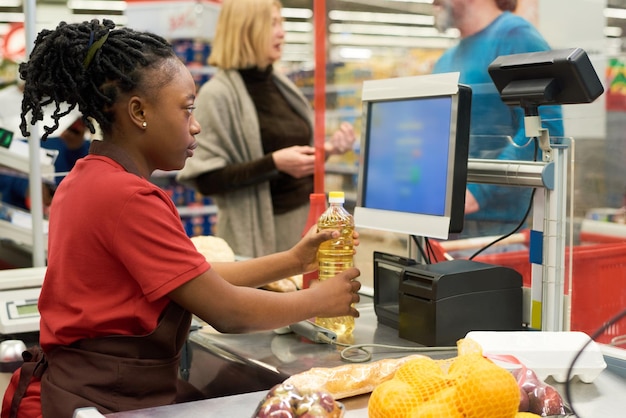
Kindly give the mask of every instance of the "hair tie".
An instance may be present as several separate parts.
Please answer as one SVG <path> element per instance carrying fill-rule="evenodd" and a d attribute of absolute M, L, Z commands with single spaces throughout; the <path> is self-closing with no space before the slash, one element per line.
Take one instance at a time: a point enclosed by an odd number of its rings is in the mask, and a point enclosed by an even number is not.
<path fill-rule="evenodd" d="M 109 31 L 102 37 L 98 40 L 94 42 L 94 34 L 93 29 L 90 34 L 89 46 L 87 47 L 89 48 L 83 64 L 85 69 L 88 68 L 96 53 L 102 46 L 109 36 Z"/>

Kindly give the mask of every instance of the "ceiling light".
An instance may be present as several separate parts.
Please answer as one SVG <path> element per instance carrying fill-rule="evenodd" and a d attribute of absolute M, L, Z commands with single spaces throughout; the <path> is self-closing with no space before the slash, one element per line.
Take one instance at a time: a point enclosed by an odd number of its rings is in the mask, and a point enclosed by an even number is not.
<path fill-rule="evenodd" d="M 335 23 L 330 25 L 329 26 L 329 32 L 334 33 L 352 33 L 372 35 L 406 36 L 421 37 L 456 37 L 456 34 L 450 33 L 443 34 L 433 27 L 398 26 L 386 25 L 351 24 L 343 24 Z"/>
<path fill-rule="evenodd" d="M 313 13 L 311 9 L 299 8 L 281 8 L 281 15 L 283 18 L 298 19 L 309 19 L 312 17 Z"/>
<path fill-rule="evenodd" d="M 295 32 L 286 32 L 285 37 L 285 42 L 288 43 L 296 43 L 301 44 L 312 43 L 313 41 L 313 37 L 311 33 Z"/>
<path fill-rule="evenodd" d="M 446 49 L 454 45 L 455 41 L 447 38 L 425 38 L 395 37 L 372 35 L 354 35 L 332 34 L 328 37 L 332 45 L 376 47 L 377 46 L 393 47 L 412 48 L 427 48 Z"/>
<path fill-rule="evenodd" d="M 72 10 L 92 10 L 115 11 L 122 12 L 126 10 L 126 1 L 110 0 L 68 0 L 67 7 Z"/>
<path fill-rule="evenodd" d="M 312 23 L 308 22 L 301 22 L 285 21 L 287 22 L 283 22 L 283 27 L 286 32 L 310 32 L 314 29 Z"/>
<path fill-rule="evenodd" d="M 2 8 L 3 7 L 9 8 L 12 7 L 18 7 L 22 6 L 22 0 L 3 0 Z"/>
<path fill-rule="evenodd" d="M 286 61 L 293 62 L 307 62 L 312 60 L 313 54 L 312 49 L 310 46 L 303 44 L 286 44 L 283 49 L 281 61 L 286 62 Z"/>
<path fill-rule="evenodd" d="M 8 12 L 10 13 L 0 13 L 0 22 L 17 22 L 22 23 L 26 20 L 23 13 L 12 13 Z"/>
<path fill-rule="evenodd" d="M 368 48 L 341 47 L 338 52 L 340 57 L 344 59 L 370 59 L 372 55 L 372 50 Z"/>
<path fill-rule="evenodd" d="M 618 38 L 622 36 L 623 31 L 621 27 L 609 26 L 608 26 L 604 28 L 604 34 L 607 38 L 608 37 Z"/>
<path fill-rule="evenodd" d="M 288 53 L 306 53 L 311 54 L 312 52 L 312 45 L 302 44 L 295 44 L 285 43 L 283 46 L 283 53 L 287 52 Z"/>
<path fill-rule="evenodd" d="M 604 11 L 604 15 L 606 18 L 625 19 L 626 19 L 626 9 L 610 8 L 605 8 Z"/>
<path fill-rule="evenodd" d="M 331 20 L 368 22 L 379 23 L 385 23 L 406 24 L 430 26 L 434 25 L 434 17 L 429 15 L 415 14 L 380 13 L 344 11 L 340 10 L 331 10 L 328 15 Z"/>

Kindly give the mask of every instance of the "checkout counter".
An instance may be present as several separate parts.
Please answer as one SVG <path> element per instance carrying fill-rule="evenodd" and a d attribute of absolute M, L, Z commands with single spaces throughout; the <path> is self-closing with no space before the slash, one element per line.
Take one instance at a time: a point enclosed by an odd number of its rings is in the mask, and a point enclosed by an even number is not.
<path fill-rule="evenodd" d="M 309 342 L 294 334 L 280 335 L 271 331 L 248 334 L 230 335 L 220 334 L 209 329 L 199 329 L 191 333 L 188 346 L 189 382 L 210 398 L 204 400 L 175 405 L 109 414 L 106 418 L 195 418 L 218 417 L 250 417 L 269 389 L 289 376 L 316 367 L 332 367 L 344 364 L 337 347 Z M 611 361 L 607 358 L 608 367 L 591 383 L 583 383 L 576 379 L 572 381 L 572 396 L 576 410 L 584 418 L 603 418 L 622 417 L 626 408 L 626 361 L 611 357 Z M 356 344 L 379 344 L 420 347 L 419 344 L 398 337 L 398 330 L 377 321 L 373 300 L 363 294 L 358 308 L 361 316 L 357 318 L 354 334 Z M 340 400 L 346 408 L 345 418 L 367 417 L 368 394 Z M 413 353 L 382 348 L 371 348 L 373 361 L 378 359 L 405 356 Z M 455 356 L 456 352 L 426 352 L 421 353 L 434 358 L 445 358 Z M 564 398 L 565 394 L 564 386 L 548 378 L 547 382 L 557 388 Z"/>

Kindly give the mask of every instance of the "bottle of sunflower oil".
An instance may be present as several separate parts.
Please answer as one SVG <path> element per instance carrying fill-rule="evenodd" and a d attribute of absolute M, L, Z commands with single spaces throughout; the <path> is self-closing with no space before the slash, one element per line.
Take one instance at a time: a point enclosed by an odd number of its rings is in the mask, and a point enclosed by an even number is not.
<path fill-rule="evenodd" d="M 354 221 L 353 217 L 344 207 L 345 197 L 343 192 L 329 192 L 329 206 L 318 220 L 318 230 L 333 229 L 340 231 L 340 236 L 334 239 L 323 242 L 318 249 L 318 279 L 322 281 L 330 278 L 354 265 L 353 252 L 353 241 Z M 350 316 L 345 317 L 323 318 L 316 318 L 316 324 L 336 332 L 339 341 L 347 341 L 351 339 L 354 326 L 354 317 Z"/>

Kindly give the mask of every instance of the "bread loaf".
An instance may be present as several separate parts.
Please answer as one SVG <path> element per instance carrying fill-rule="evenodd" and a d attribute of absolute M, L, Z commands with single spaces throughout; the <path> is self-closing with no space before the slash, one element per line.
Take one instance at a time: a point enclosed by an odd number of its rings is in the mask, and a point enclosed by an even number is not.
<path fill-rule="evenodd" d="M 191 240 L 199 252 L 204 255 L 208 262 L 233 262 L 236 258 L 232 249 L 226 241 L 221 238 L 214 236 L 193 236 Z M 290 292 L 298 290 L 302 288 L 302 275 L 300 274 L 272 282 L 263 286 L 264 289 L 278 292 Z"/>
<path fill-rule="evenodd" d="M 371 392 L 379 384 L 392 378 L 396 370 L 407 361 L 424 356 L 420 355 L 412 355 L 399 358 L 384 359 L 368 363 L 347 364 L 331 368 L 312 368 L 307 371 L 293 375 L 284 381 L 302 390 L 324 390 L 330 393 L 334 399 L 341 399 Z"/>
<path fill-rule="evenodd" d="M 235 255 L 232 249 L 224 239 L 214 236 L 195 236 L 190 238 L 192 242 L 195 246 L 199 253 L 205 256 L 206 260 L 210 262 L 230 262 L 235 261 Z"/>
<path fill-rule="evenodd" d="M 298 290 L 302 288 L 302 274 L 275 281 L 263 286 L 264 289 L 279 292 L 289 292 Z"/>

